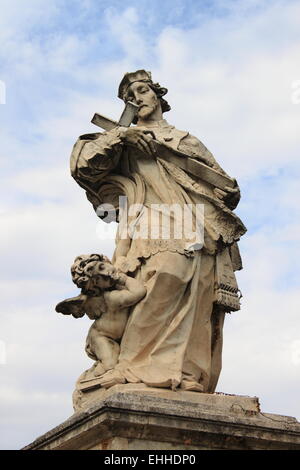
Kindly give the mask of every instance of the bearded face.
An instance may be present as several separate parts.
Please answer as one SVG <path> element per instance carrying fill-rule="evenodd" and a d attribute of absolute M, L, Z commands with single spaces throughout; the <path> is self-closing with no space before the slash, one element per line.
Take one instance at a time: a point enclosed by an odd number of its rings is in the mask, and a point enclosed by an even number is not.
<path fill-rule="evenodd" d="M 134 82 L 129 88 L 127 94 L 127 100 L 132 101 L 139 106 L 138 114 L 138 118 L 144 120 L 148 119 L 161 107 L 159 99 L 156 94 L 148 84 L 143 82 Z"/>

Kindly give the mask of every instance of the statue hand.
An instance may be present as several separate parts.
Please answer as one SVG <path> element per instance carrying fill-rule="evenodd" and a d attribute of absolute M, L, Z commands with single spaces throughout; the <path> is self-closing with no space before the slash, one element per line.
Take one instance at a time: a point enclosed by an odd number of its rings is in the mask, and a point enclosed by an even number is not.
<path fill-rule="evenodd" d="M 155 147 L 153 141 L 155 136 L 152 131 L 151 131 L 146 128 L 139 127 L 141 128 L 124 128 L 120 131 L 121 133 L 121 140 L 126 144 L 137 148 L 148 155 L 152 155 L 155 154 Z"/>

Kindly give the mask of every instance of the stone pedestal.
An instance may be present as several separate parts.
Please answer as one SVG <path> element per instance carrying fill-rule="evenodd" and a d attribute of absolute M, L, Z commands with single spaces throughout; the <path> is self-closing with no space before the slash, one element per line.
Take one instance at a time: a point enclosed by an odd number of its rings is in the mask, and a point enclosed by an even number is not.
<path fill-rule="evenodd" d="M 291 450 L 300 449 L 300 424 L 295 418 L 261 412 L 258 399 L 244 396 L 175 391 L 147 387 L 141 384 L 115 385 L 108 390 L 98 390 L 97 395 L 82 411 L 78 411 L 66 421 L 28 445 L 24 450 L 166 450 L 218 450 L 222 449 L 245 450 Z"/>

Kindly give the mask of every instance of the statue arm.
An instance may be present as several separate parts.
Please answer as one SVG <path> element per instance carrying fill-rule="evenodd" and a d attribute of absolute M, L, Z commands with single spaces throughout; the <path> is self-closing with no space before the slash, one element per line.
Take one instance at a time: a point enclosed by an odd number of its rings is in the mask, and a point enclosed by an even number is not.
<path fill-rule="evenodd" d="M 205 146 L 201 141 L 189 133 L 188 135 L 182 138 L 179 144 L 178 150 L 181 152 L 186 154 L 195 159 L 199 159 L 205 163 L 212 168 L 227 176 L 229 176 L 221 167 L 217 162 L 213 155 Z"/>
<path fill-rule="evenodd" d="M 89 182 L 94 183 L 101 179 L 116 167 L 122 152 L 121 134 L 118 128 L 116 128 L 108 132 L 84 135 L 80 137 L 75 144 L 71 156 L 70 166 L 72 175 L 79 184 L 82 182 Z"/>
<path fill-rule="evenodd" d="M 139 302 L 146 294 L 146 288 L 140 282 L 135 279 L 130 277 L 123 274 L 122 277 L 126 279 L 124 288 L 121 290 L 115 290 L 105 293 L 105 299 L 110 308 L 115 309 L 127 308 Z"/>
<path fill-rule="evenodd" d="M 182 138 L 179 144 L 178 150 L 181 152 L 186 154 L 193 158 L 198 159 L 212 168 L 217 171 L 229 177 L 229 176 L 218 163 L 211 152 L 209 151 L 201 141 L 189 133 L 188 135 Z M 230 210 L 234 210 L 237 206 L 240 200 L 240 189 L 235 179 L 236 184 L 234 188 L 228 188 L 227 192 L 217 189 L 214 190 L 217 197 L 222 200 L 227 206 Z"/>
<path fill-rule="evenodd" d="M 117 128 L 108 132 L 83 135 L 78 139 L 73 148 L 70 163 L 71 175 L 80 186 L 86 190 L 87 199 L 93 204 L 95 210 L 102 202 L 99 196 L 99 189 L 101 184 L 107 175 L 115 169 L 118 164 L 122 151 L 122 145 L 118 129 Z"/>

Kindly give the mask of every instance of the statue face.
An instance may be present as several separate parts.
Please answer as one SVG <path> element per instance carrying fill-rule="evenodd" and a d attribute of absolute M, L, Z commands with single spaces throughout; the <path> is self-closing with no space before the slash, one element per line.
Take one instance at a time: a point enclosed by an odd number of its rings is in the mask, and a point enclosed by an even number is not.
<path fill-rule="evenodd" d="M 103 272 L 104 270 L 106 276 L 108 276 L 112 275 L 116 273 L 116 269 L 111 263 L 103 262 L 102 264 L 103 268 Z"/>
<path fill-rule="evenodd" d="M 115 284 L 115 281 L 111 278 L 108 276 L 100 276 L 102 277 L 98 277 L 96 284 L 100 289 L 105 290 L 111 287 Z"/>
<path fill-rule="evenodd" d="M 103 263 L 104 267 L 103 268 L 103 275 L 97 276 L 97 280 L 96 282 L 97 286 L 104 290 L 109 288 L 113 286 L 117 282 L 111 276 L 115 274 L 116 270 L 114 266 L 110 263 Z"/>
<path fill-rule="evenodd" d="M 141 82 L 134 82 L 129 88 L 127 94 L 127 99 L 134 102 L 135 104 L 139 105 L 138 116 L 139 118 L 144 120 L 151 117 L 151 116 L 160 106 L 160 102 L 156 94 L 150 87 L 147 83 Z"/>

